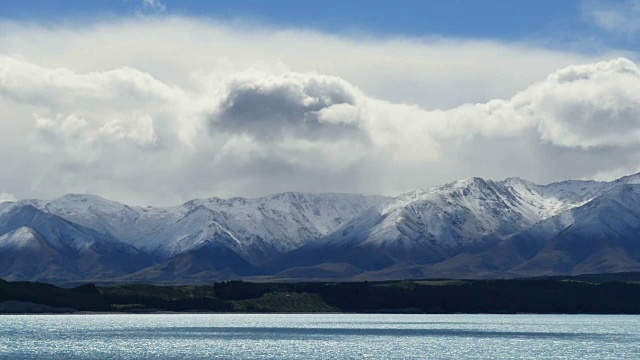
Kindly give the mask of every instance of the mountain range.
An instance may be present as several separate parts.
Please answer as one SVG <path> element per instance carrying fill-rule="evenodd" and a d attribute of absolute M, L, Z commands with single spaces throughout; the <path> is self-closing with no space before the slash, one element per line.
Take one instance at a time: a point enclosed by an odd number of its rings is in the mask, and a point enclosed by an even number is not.
<path fill-rule="evenodd" d="M 511 178 L 501 181 L 472 178 L 390 197 L 330 193 L 322 194 L 287 192 L 259 198 L 197 199 L 172 207 L 148 207 L 130 206 L 93 195 L 70 194 L 51 201 L 27 200 L 0 203 L 0 278 L 58 283 L 98 282 L 105 283 L 141 282 L 150 283 L 203 283 L 232 279 L 296 281 L 319 280 L 379 280 L 413 278 L 508 278 L 532 276 L 640 271 L 640 173 L 609 182 L 572 180 L 544 185 L 535 184 L 519 178 Z"/>

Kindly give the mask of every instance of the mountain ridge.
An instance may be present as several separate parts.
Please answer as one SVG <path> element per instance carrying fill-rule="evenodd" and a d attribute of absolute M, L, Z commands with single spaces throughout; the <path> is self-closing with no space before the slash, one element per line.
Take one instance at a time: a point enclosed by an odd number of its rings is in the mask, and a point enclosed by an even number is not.
<path fill-rule="evenodd" d="M 423 275 L 450 275 L 460 277 L 503 277 L 547 275 L 569 275 L 576 271 L 639 271 L 640 258 L 633 241 L 640 231 L 640 197 L 635 196 L 640 188 L 640 174 L 634 174 L 609 182 L 571 180 L 540 185 L 515 177 L 497 181 L 474 177 L 424 189 L 415 190 L 393 197 L 331 193 L 284 192 L 256 198 L 219 198 L 195 199 L 173 207 L 151 207 L 131 206 L 89 194 L 68 194 L 52 201 L 24 200 L 0 203 L 0 256 L 20 250 L 20 259 L 47 254 L 47 245 L 56 251 L 52 258 L 41 262 L 56 265 L 56 276 L 47 276 L 48 270 L 30 272 L 29 267 L 38 268 L 43 265 L 31 263 L 0 267 L 0 275 L 13 279 L 62 281 L 69 269 L 62 271 L 59 264 L 67 262 L 82 270 L 71 279 L 166 282 L 201 282 L 239 278 L 262 279 L 316 278 L 329 279 L 369 279 Z M 611 240 L 610 246 L 593 246 L 589 261 L 561 265 L 551 254 L 569 255 L 561 247 L 572 242 L 576 236 L 598 238 L 601 244 Z M 570 236 L 557 234 L 572 226 L 582 231 Z M 128 267 L 117 260 L 118 255 L 139 266 Z M 33 255 L 20 248 L 20 244 L 31 244 Z M 604 203 L 613 218 L 602 217 L 608 212 L 595 205 Z M 78 262 L 90 263 L 79 268 Z M 82 254 L 78 249 L 92 249 Z"/>

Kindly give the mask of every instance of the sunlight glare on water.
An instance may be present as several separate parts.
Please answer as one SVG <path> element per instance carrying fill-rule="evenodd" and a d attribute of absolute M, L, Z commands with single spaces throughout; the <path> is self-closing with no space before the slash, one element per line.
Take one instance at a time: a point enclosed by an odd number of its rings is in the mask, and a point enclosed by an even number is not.
<path fill-rule="evenodd" d="M 93 359 L 266 359 L 276 358 L 297 359 L 420 359 L 427 358 L 452 359 L 640 359 L 640 316 L 568 315 L 445 315 L 337 314 L 189 314 L 111 315 L 0 315 L 0 359 L 65 359 L 70 358 Z"/>

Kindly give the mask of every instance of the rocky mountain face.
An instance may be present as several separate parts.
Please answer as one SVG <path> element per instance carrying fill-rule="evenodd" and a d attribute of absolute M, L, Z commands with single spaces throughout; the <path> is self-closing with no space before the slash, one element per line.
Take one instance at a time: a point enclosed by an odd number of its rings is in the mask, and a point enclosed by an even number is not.
<path fill-rule="evenodd" d="M 640 173 L 609 182 L 571 180 L 541 186 L 516 177 L 498 181 L 473 178 L 403 194 L 395 198 L 344 194 L 281 193 L 259 198 L 205 199 L 193 200 L 179 206 L 162 208 L 129 206 L 90 195 L 68 195 L 52 201 L 28 200 L 0 204 L 0 277 L 14 280 L 146 282 L 207 282 L 237 278 L 293 280 L 326 279 L 387 279 L 429 277 L 508 277 L 630 271 L 640 270 Z"/>

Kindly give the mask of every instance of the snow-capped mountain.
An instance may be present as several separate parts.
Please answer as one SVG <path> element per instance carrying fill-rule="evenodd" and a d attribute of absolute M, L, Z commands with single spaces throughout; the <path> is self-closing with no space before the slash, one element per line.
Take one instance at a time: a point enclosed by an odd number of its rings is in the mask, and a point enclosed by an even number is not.
<path fill-rule="evenodd" d="M 306 268 L 328 263 L 350 265 L 366 271 L 375 271 L 391 266 L 411 264 L 429 264 L 443 261 L 470 249 L 482 248 L 506 236 L 520 232 L 546 219 L 559 215 L 553 222 L 560 222 L 557 227 L 568 226 L 561 215 L 592 200 L 622 185 L 640 183 L 640 175 L 633 175 L 611 182 L 579 181 L 568 181 L 546 185 L 539 185 L 517 178 L 495 181 L 476 178 L 452 182 L 442 186 L 406 193 L 383 205 L 364 213 L 325 236 L 275 260 L 268 268 L 272 271 L 286 270 L 295 267 Z"/>
<path fill-rule="evenodd" d="M 476 178 L 456 181 L 440 186 L 408 192 L 395 198 L 344 194 L 281 193 L 259 198 L 197 199 L 172 207 L 146 207 L 130 206 L 91 195 L 67 195 L 51 201 L 34 200 L 0 203 L 0 278 L 56 281 L 95 280 L 161 282 L 203 282 L 250 276 L 275 279 L 344 278 L 376 278 L 442 276 L 470 277 L 551 274 L 635 269 L 640 263 L 640 256 L 634 241 L 640 237 L 640 198 L 637 194 L 640 185 L 640 173 L 609 182 L 571 180 L 541 186 L 516 177 L 497 181 Z"/>
<path fill-rule="evenodd" d="M 595 272 L 632 271 L 640 270 L 638 263 L 640 256 L 640 185 L 620 185 L 584 205 L 539 223 L 522 233 L 504 240 L 517 243 L 522 238 L 529 238 L 546 239 L 537 243 L 540 248 L 527 249 L 531 252 L 535 250 L 535 256 L 511 270 L 520 274 L 547 272 Z"/>
<path fill-rule="evenodd" d="M 18 221 L 8 215 L 28 209 L 59 221 L 41 234 L 49 242 L 57 243 L 62 238 L 69 243 L 90 244 L 94 239 L 106 239 L 112 242 L 122 243 L 153 258 L 161 268 L 165 261 L 174 261 L 176 256 L 202 251 L 210 255 L 212 270 L 217 268 L 215 256 L 211 257 L 212 249 L 216 249 L 215 254 L 224 254 L 223 258 L 238 257 L 239 268 L 247 270 L 245 262 L 257 264 L 294 249 L 325 234 L 369 208 L 389 201 L 387 197 L 329 193 L 319 194 L 288 192 L 259 198 L 205 199 L 193 200 L 179 206 L 162 208 L 129 206 L 92 195 L 69 194 L 51 201 L 29 200 L 0 204 L 0 234 L 4 234 L 21 226 L 41 227 L 50 222 L 37 218 Z M 71 233 L 58 236 L 53 228 L 66 228 L 60 221 L 66 224 L 83 228 L 91 232 L 92 239 L 80 239 Z"/>
<path fill-rule="evenodd" d="M 218 198 L 191 200 L 179 206 L 162 208 L 129 206 L 91 195 L 70 194 L 50 202 L 29 200 L 25 202 L 70 221 L 118 238 L 150 254 L 164 259 L 195 248 L 213 240 L 221 243 L 248 258 L 256 261 L 289 251 L 319 237 L 371 207 L 379 205 L 389 200 L 385 197 L 344 194 L 319 194 L 288 192 L 252 199 L 240 198 L 222 199 Z"/>
<path fill-rule="evenodd" d="M 67 221 L 53 214 L 42 211 L 28 204 L 14 206 L 3 206 L 0 210 L 0 243 L 0 277 L 11 279 L 52 280 L 68 280 L 112 277 L 121 276 L 152 265 L 150 257 L 127 243 L 85 227 Z"/>
<path fill-rule="evenodd" d="M 331 262 L 345 262 L 370 271 L 395 264 L 408 262 L 428 263 L 446 259 L 473 240 L 492 233 L 509 234 L 524 228 L 539 220 L 535 205 L 523 201 L 513 189 L 493 181 L 473 178 L 424 190 L 414 191 L 399 196 L 392 202 L 367 211 L 329 234 L 276 260 L 276 268 Z"/>
<path fill-rule="evenodd" d="M 482 277 L 509 276 L 514 277 L 568 274 L 601 273 L 640 271 L 640 185 L 621 184 L 588 202 L 582 205 L 546 219 L 520 232 L 507 236 L 479 251 L 465 252 L 439 263 L 414 269 L 419 276 L 436 276 L 455 277 L 474 275 Z M 399 275 L 386 274 L 393 277 Z"/>
<path fill-rule="evenodd" d="M 586 203 L 592 199 L 620 185 L 629 184 L 640 184 L 640 174 L 634 174 L 609 182 L 571 180 L 543 185 L 539 185 L 517 178 L 510 178 L 500 182 L 504 186 L 512 188 L 514 192 L 518 193 L 522 200 L 538 209 L 537 213 L 540 219 L 545 219 Z"/>

